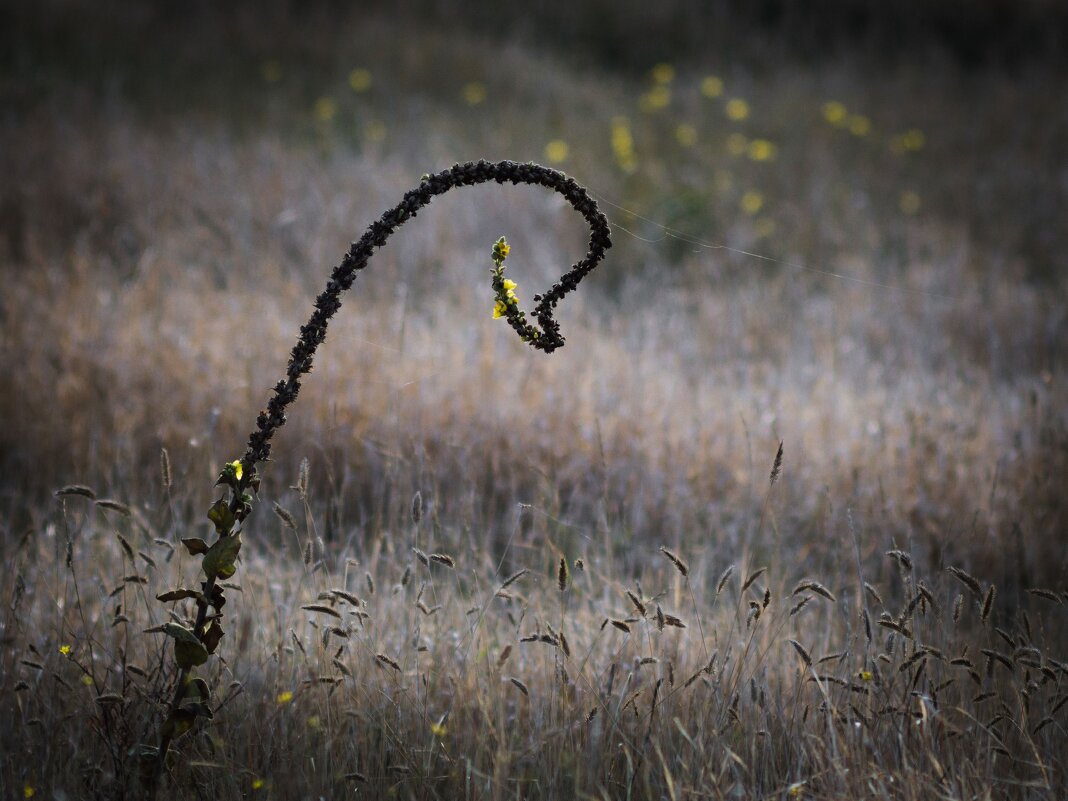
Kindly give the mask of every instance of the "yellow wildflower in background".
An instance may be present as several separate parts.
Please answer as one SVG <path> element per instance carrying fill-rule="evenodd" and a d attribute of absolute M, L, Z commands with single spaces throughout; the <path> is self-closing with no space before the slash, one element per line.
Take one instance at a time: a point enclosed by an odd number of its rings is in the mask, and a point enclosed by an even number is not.
<path fill-rule="evenodd" d="M 737 98 L 733 98 L 726 103 L 725 112 L 728 118 L 733 121 L 738 122 L 742 121 L 748 118 L 750 114 L 750 108 L 748 103 L 743 99 Z"/>
<path fill-rule="evenodd" d="M 545 157 L 550 163 L 559 163 L 563 162 L 568 158 L 569 152 L 569 146 L 564 140 L 557 139 L 549 142 L 546 146 L 544 151 Z"/>
<path fill-rule="evenodd" d="M 772 142 L 762 139 L 755 139 L 749 143 L 747 151 L 748 156 L 752 161 L 763 162 L 773 160 L 777 154 L 777 148 Z"/>
<path fill-rule="evenodd" d="M 675 134 L 677 142 L 684 147 L 693 147 L 697 141 L 697 130 L 693 125 L 687 124 L 681 124 L 676 127 Z"/>
<path fill-rule="evenodd" d="M 260 778 L 256 778 L 252 781 L 251 786 L 253 790 L 259 790 L 263 788 L 265 783 L 263 779 Z"/>
<path fill-rule="evenodd" d="M 461 94 L 463 99 L 468 105 L 475 106 L 484 102 L 487 95 L 487 91 L 485 85 L 479 82 L 469 82 L 463 86 Z"/>
<path fill-rule="evenodd" d="M 675 75 L 675 69 L 670 63 L 659 63 L 652 68 L 651 73 L 654 82 L 658 84 L 667 84 L 673 82 Z"/>
<path fill-rule="evenodd" d="M 761 193 L 753 190 L 749 190 L 743 194 L 740 203 L 740 207 L 742 211 L 751 216 L 756 214 L 764 207 L 764 199 Z"/>
<path fill-rule="evenodd" d="M 728 153 L 733 156 L 740 156 L 746 154 L 748 147 L 748 141 L 746 137 L 739 133 L 733 133 L 727 137 L 726 144 L 726 148 Z"/>
<path fill-rule="evenodd" d="M 901 138 L 902 145 L 906 151 L 918 151 L 924 147 L 926 139 L 924 133 L 918 129 L 914 128 L 907 131 Z"/>
<path fill-rule="evenodd" d="M 269 83 L 276 83 L 282 78 L 282 68 L 280 63 L 275 60 L 270 60 L 263 63 L 261 69 L 261 73 L 264 80 Z"/>
<path fill-rule="evenodd" d="M 277 703 L 281 705 L 287 704 L 291 702 L 293 698 L 293 691 L 286 690 L 278 694 L 276 698 Z"/>
<path fill-rule="evenodd" d="M 840 126 L 844 124 L 847 116 L 847 109 L 843 104 L 837 101 L 828 101 L 822 105 L 822 114 L 825 120 L 829 123 L 836 126 Z"/>
<path fill-rule="evenodd" d="M 919 212 L 922 203 L 920 195 L 916 192 L 911 190 L 906 190 L 901 192 L 899 199 L 899 207 L 902 212 L 908 215 L 914 215 Z"/>
<path fill-rule="evenodd" d="M 707 76 L 701 81 L 700 89 L 703 96 L 710 99 L 714 99 L 719 97 L 723 94 L 724 86 L 722 79 L 717 76 Z"/>
<path fill-rule="evenodd" d="M 351 71 L 348 77 L 349 84 L 352 90 L 358 93 L 365 92 L 371 88 L 372 84 L 372 74 L 367 68 L 356 68 Z"/>
<path fill-rule="evenodd" d="M 633 139 L 630 128 L 629 120 L 623 116 L 617 116 L 612 119 L 611 128 L 611 146 L 616 162 L 624 171 L 631 172 L 637 167 L 634 149 Z"/>
<path fill-rule="evenodd" d="M 671 91 L 666 85 L 658 85 L 640 96 L 639 101 L 639 108 L 644 112 L 649 113 L 660 110 L 670 105 L 671 99 Z"/>
<path fill-rule="evenodd" d="M 59 652 L 64 656 L 69 656 L 72 650 L 70 645 L 64 644 L 59 647 Z"/>
<path fill-rule="evenodd" d="M 874 677 L 873 671 L 865 670 L 861 670 L 858 675 L 861 680 L 867 682 L 871 682 Z"/>
<path fill-rule="evenodd" d="M 332 121 L 336 116 L 338 108 L 337 103 L 332 97 L 325 96 L 319 98 L 315 103 L 313 107 L 313 114 L 318 121 L 325 123 Z"/>
<path fill-rule="evenodd" d="M 431 723 L 430 728 L 432 734 L 436 737 L 440 738 L 444 738 L 447 734 L 447 730 L 446 726 L 440 723 Z"/>
<path fill-rule="evenodd" d="M 88 675 L 82 675 L 81 681 L 84 686 L 93 686 L 94 682 L 92 677 Z"/>
<path fill-rule="evenodd" d="M 863 115 L 851 115 L 848 120 L 848 127 L 850 132 L 855 135 L 862 137 L 870 133 L 872 125 L 870 119 Z"/>
<path fill-rule="evenodd" d="M 26 783 L 23 788 L 23 794 L 24 798 L 30 798 L 34 797 L 36 792 L 34 787 L 28 783 Z"/>

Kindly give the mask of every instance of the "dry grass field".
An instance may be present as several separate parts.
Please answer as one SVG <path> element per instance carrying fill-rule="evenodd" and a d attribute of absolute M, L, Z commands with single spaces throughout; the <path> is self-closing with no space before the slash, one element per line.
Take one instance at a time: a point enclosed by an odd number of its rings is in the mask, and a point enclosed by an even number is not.
<path fill-rule="evenodd" d="M 0 403 L 0 798 L 142 798 L 138 754 L 156 744 L 178 672 L 169 638 L 144 630 L 197 617 L 193 599 L 162 603 L 156 595 L 203 579 L 182 538 L 210 538 L 215 478 L 243 447 L 332 268 L 369 223 L 429 173 L 469 159 L 536 161 L 565 171 L 590 190 L 614 228 L 606 261 L 558 309 L 567 347 L 548 356 L 529 349 L 493 312 L 490 248 L 506 235 L 509 274 L 524 308 L 585 252 L 583 221 L 552 192 L 491 184 L 448 193 L 397 233 L 355 282 L 273 447 L 227 590 L 224 639 L 195 674 L 206 682 L 212 715 L 172 742 L 162 798 L 633 799 L 1055 799 L 1068 797 L 1068 385 L 1068 118 L 1063 65 L 1055 51 L 979 62 L 936 39 L 905 53 L 848 29 L 799 28 L 796 47 L 764 27 L 710 52 L 691 40 L 694 25 L 758 25 L 747 13 L 656 15 L 643 39 L 641 3 L 618 3 L 610 27 L 595 25 L 602 3 L 572 4 L 557 38 L 546 7 L 510 30 L 483 8 L 477 25 L 428 0 L 360 13 L 332 3 L 297 16 L 285 3 L 239 6 L 222 16 L 110 2 L 5 9 L 0 67 L 0 367 L 7 376 Z M 836 36 L 820 58 L 817 35 Z"/>

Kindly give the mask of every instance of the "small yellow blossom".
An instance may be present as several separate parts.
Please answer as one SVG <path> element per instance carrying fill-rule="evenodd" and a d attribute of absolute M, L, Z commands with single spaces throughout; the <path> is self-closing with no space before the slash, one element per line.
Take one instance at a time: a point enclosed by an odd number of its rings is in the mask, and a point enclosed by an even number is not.
<path fill-rule="evenodd" d="M 64 656 L 69 656 L 72 650 L 70 645 L 64 644 L 59 647 L 59 652 Z"/>
<path fill-rule="evenodd" d="M 858 673 L 860 679 L 866 682 L 871 682 L 875 676 L 871 671 L 867 670 L 863 670 Z"/>
<path fill-rule="evenodd" d="M 317 715 L 313 715 L 308 717 L 306 724 L 310 729 L 317 730 L 321 727 L 321 718 Z"/>
<path fill-rule="evenodd" d="M 701 93 L 706 97 L 712 99 L 720 97 L 724 90 L 724 85 L 722 79 L 716 76 L 707 76 L 702 81 L 700 87 Z"/>
<path fill-rule="evenodd" d="M 93 686 L 93 680 L 91 676 L 87 675 L 83 675 L 81 679 L 82 684 L 86 686 Z"/>
<path fill-rule="evenodd" d="M 657 85 L 647 92 L 641 95 L 639 99 L 639 108 L 644 112 L 649 113 L 660 110 L 667 107 L 671 102 L 671 91 L 669 87 L 665 85 Z"/>
<path fill-rule="evenodd" d="M 676 139 L 681 146 L 689 148 L 695 145 L 698 137 L 696 128 L 692 125 L 688 124 L 681 124 L 676 127 L 675 133 Z"/>
<path fill-rule="evenodd" d="M 756 214 L 764 207 L 764 199 L 761 193 L 751 190 L 744 193 L 741 199 L 740 204 L 742 211 L 751 216 Z"/>
<path fill-rule="evenodd" d="M 788 794 L 792 797 L 797 798 L 801 796 L 803 791 L 803 783 L 798 782 L 789 786 L 788 790 Z"/>
<path fill-rule="evenodd" d="M 510 279 L 504 279 L 503 284 L 506 291 L 511 292 L 517 287 L 517 283 Z M 507 256 L 507 251 L 504 249 L 509 246 L 505 246 L 501 249 L 504 251 L 503 255 Z"/>
<path fill-rule="evenodd" d="M 34 787 L 28 783 L 26 783 L 23 788 L 23 796 L 28 799 L 35 796 L 36 792 Z"/>
<path fill-rule="evenodd" d="M 487 94 L 486 86 L 480 82 L 469 82 L 462 87 L 462 98 L 468 105 L 473 106 L 479 105 L 485 101 Z"/>
<path fill-rule="evenodd" d="M 636 159 L 633 140 L 628 119 L 624 116 L 617 116 L 612 119 L 611 128 L 611 146 L 617 165 L 629 173 L 636 168 Z"/>
<path fill-rule="evenodd" d="M 853 115 L 849 117 L 848 124 L 849 131 L 854 135 L 862 137 L 870 133 L 872 125 L 870 119 L 863 115 Z"/>
<path fill-rule="evenodd" d="M 228 467 L 232 469 L 234 477 L 238 480 L 242 479 L 243 471 L 243 466 L 241 460 L 236 460 L 228 464 Z"/>
<path fill-rule="evenodd" d="M 740 156 L 745 154 L 748 149 L 748 140 L 743 134 L 737 133 L 733 133 L 728 136 L 726 142 L 726 148 L 728 153 L 733 156 Z"/>
<path fill-rule="evenodd" d="M 324 123 L 332 121 L 336 117 L 338 109 L 336 100 L 327 96 L 318 98 L 313 107 L 313 114 L 317 120 Z"/>
<path fill-rule="evenodd" d="M 293 692 L 288 690 L 278 693 L 276 700 L 278 704 L 282 705 L 287 704 L 291 702 L 293 698 Z"/>
<path fill-rule="evenodd" d="M 748 102 L 743 99 L 737 98 L 733 98 L 726 103 L 725 112 L 728 118 L 733 121 L 738 122 L 742 121 L 748 118 L 750 114 L 750 108 Z"/>
<path fill-rule="evenodd" d="M 569 152 L 569 146 L 565 141 L 557 139 L 549 142 L 546 146 L 544 151 L 546 159 L 551 163 L 562 163 L 568 158 Z"/>
<path fill-rule="evenodd" d="M 911 216 L 919 212 L 922 202 L 920 196 L 917 192 L 910 190 L 904 190 L 899 197 L 899 208 L 903 213 Z"/>
<path fill-rule="evenodd" d="M 658 84 L 669 84 L 674 80 L 675 74 L 675 69 L 670 63 L 659 63 L 652 68 L 651 73 L 654 82 Z"/>
<path fill-rule="evenodd" d="M 822 113 L 825 120 L 829 123 L 836 126 L 840 126 L 845 123 L 847 115 L 847 109 L 843 104 L 837 101 L 828 101 L 822 105 Z"/>
<path fill-rule="evenodd" d="M 758 162 L 762 162 L 774 160 L 777 154 L 777 148 L 772 142 L 762 139 L 755 139 L 748 144 L 748 157 L 752 160 Z"/>
<path fill-rule="evenodd" d="M 256 778 L 252 781 L 251 786 L 253 790 L 259 790 L 263 788 L 265 784 L 264 780 L 260 778 Z"/>
<path fill-rule="evenodd" d="M 926 140 L 924 133 L 918 129 L 914 128 L 907 131 L 901 138 L 902 145 L 906 151 L 918 151 L 924 147 Z"/>
<path fill-rule="evenodd" d="M 269 83 L 276 83 L 282 78 L 282 68 L 280 63 L 275 60 L 270 60 L 263 63 L 261 69 L 261 73 L 265 81 Z"/>
<path fill-rule="evenodd" d="M 365 92 L 371 88 L 372 84 L 372 74 L 367 68 L 356 68 L 351 71 L 348 77 L 349 84 L 352 90 L 358 93 Z"/>
<path fill-rule="evenodd" d="M 502 240 L 497 245 L 496 251 L 497 249 L 501 261 L 507 258 L 510 252 L 510 246 Z M 506 278 L 505 283 L 506 288 L 509 283 L 512 283 L 514 289 L 515 284 Z"/>
<path fill-rule="evenodd" d="M 431 723 L 430 728 L 432 734 L 436 737 L 440 738 L 444 738 L 447 733 L 447 729 L 446 726 L 440 723 Z"/>
<path fill-rule="evenodd" d="M 500 300 L 496 300 L 493 312 L 493 319 L 495 320 L 505 316 L 507 308 L 504 302 Z"/>

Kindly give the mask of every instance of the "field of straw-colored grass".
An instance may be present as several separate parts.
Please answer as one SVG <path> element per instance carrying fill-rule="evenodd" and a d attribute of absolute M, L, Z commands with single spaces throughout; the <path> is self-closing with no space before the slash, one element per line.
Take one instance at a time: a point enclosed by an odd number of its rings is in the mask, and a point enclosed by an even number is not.
<path fill-rule="evenodd" d="M 1067 502 L 1063 174 L 1068 116 L 1050 100 L 1050 77 L 1023 82 L 1005 73 L 891 71 L 877 79 L 845 69 L 667 63 L 636 75 L 572 62 L 527 44 L 418 27 L 386 53 L 387 16 L 315 29 L 317 57 L 243 30 L 256 47 L 201 98 L 179 80 L 169 101 L 149 91 L 138 70 L 78 80 L 55 66 L 10 67 L 0 131 L 0 368 L 9 377 L 0 399 L 0 716 L 0 796 L 32 798 L 138 798 L 137 748 L 154 743 L 176 672 L 167 639 L 144 629 L 196 615 L 192 602 L 158 603 L 156 594 L 199 580 L 180 539 L 207 535 L 215 476 L 243 445 L 331 268 L 368 223 L 428 173 L 473 157 L 552 161 L 593 191 L 615 228 L 607 260 L 558 311 L 568 346 L 549 356 L 532 351 L 491 315 L 490 246 L 503 233 L 523 304 L 583 254 L 586 230 L 557 196 L 529 188 L 474 186 L 438 199 L 378 252 L 346 298 L 267 464 L 225 609 L 227 636 L 200 674 L 211 686 L 214 717 L 176 741 L 163 797 L 215 798 L 726 799 L 1055 799 L 1068 794 Z M 213 64 L 211 39 L 181 45 L 179 64 Z"/>

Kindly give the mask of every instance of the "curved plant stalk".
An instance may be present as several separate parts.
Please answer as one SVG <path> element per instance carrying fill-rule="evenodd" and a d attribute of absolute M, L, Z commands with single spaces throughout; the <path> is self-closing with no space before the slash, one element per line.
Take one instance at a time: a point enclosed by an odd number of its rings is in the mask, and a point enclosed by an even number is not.
<path fill-rule="evenodd" d="M 256 465 L 269 459 L 272 437 L 286 421 L 285 409 L 298 397 L 302 376 L 311 370 L 316 349 L 325 339 L 328 323 L 341 306 L 340 294 L 352 286 L 358 272 L 365 267 L 376 249 L 383 246 L 396 229 L 415 216 L 431 199 L 456 187 L 489 182 L 542 185 L 562 195 L 586 220 L 590 229 L 589 250 L 545 293 L 534 296 L 533 325 L 519 308 L 514 282 L 504 277 L 504 261 L 509 249 L 503 237 L 493 246 L 491 280 L 495 301 L 494 317 L 505 317 L 517 334 L 532 347 L 550 353 L 565 343 L 553 313 L 558 302 L 598 265 L 611 245 L 608 222 L 586 190 L 562 172 L 531 163 L 478 161 L 459 164 L 437 174 L 424 175 L 419 185 L 405 194 L 401 202 L 373 222 L 334 269 L 324 291 L 315 299 L 315 308 L 291 353 L 284 378 L 278 381 L 264 411 L 260 413 L 243 457 L 226 465 L 215 485 L 225 487 L 224 495 L 207 512 L 218 536 L 211 544 L 195 537 L 182 540 L 190 554 L 203 556 L 201 589 L 179 588 L 156 596 L 163 603 L 195 598 L 198 613 L 191 628 L 172 621 L 150 630 L 173 637 L 178 677 L 156 747 L 144 746 L 140 754 L 142 774 L 152 799 L 156 795 L 172 741 L 194 727 L 198 718 L 212 718 L 208 684 L 194 673 L 214 653 L 224 632 L 221 624 L 225 595 L 218 581 L 232 577 L 241 545 L 241 528 L 252 509 L 253 495 L 260 485 Z"/>

